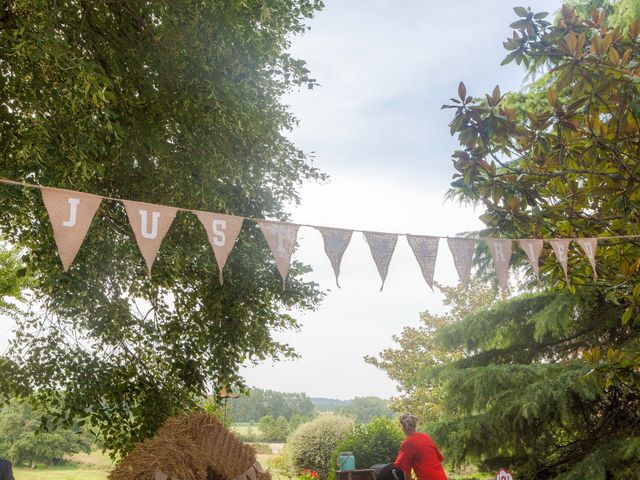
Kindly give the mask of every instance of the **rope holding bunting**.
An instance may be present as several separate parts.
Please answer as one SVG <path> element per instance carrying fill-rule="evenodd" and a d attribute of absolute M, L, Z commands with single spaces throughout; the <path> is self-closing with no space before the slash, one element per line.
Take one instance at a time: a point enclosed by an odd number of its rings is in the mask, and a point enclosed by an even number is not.
<path fill-rule="evenodd" d="M 525 253 L 540 285 L 539 259 L 545 241 L 550 245 L 569 283 L 568 261 L 570 244 L 575 240 L 591 265 L 594 281 L 597 281 L 596 254 L 598 243 L 610 240 L 639 240 L 639 234 L 578 238 L 552 238 L 546 239 L 518 238 L 510 239 L 487 237 L 450 237 L 434 235 L 418 235 L 331 227 L 209 212 L 174 206 L 155 204 L 33 184 L 2 178 L 0 184 L 39 189 L 52 226 L 53 234 L 64 272 L 69 270 L 86 236 L 91 223 L 103 200 L 119 202 L 124 206 L 137 242 L 146 264 L 149 275 L 163 239 L 168 232 L 178 211 L 184 211 L 196 215 L 206 230 L 218 266 L 219 282 L 223 282 L 222 272 L 245 220 L 257 223 L 272 252 L 284 289 L 300 227 L 314 228 L 322 233 L 326 254 L 330 259 L 337 285 L 342 258 L 354 232 L 360 232 L 364 235 L 382 281 L 382 291 L 399 235 L 406 237 L 428 285 L 432 287 L 439 239 L 446 238 L 461 282 L 466 288 L 469 284 L 475 246 L 478 241 L 487 242 L 500 284 L 506 290 L 512 242 L 516 242 Z"/>

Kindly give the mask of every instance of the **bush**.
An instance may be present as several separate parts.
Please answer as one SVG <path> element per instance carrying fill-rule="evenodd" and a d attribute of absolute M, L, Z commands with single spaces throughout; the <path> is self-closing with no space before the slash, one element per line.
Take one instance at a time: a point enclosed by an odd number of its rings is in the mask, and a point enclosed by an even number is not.
<path fill-rule="evenodd" d="M 284 449 L 278 454 L 269 458 L 267 461 L 267 467 L 274 480 L 289 480 L 297 476 L 297 473 L 291 463 L 290 452 L 289 453 L 290 447 L 286 443 Z"/>
<path fill-rule="evenodd" d="M 340 452 L 353 452 L 357 468 L 368 468 L 372 465 L 390 463 L 394 461 L 398 453 L 400 445 L 405 437 L 397 421 L 386 418 L 379 417 L 366 424 L 357 424 L 349 436 L 337 444 L 330 461 L 337 466 L 337 459 Z"/>
<path fill-rule="evenodd" d="M 329 474 L 333 469 L 331 462 L 333 453 L 338 443 L 343 440 L 352 433 L 354 426 L 353 420 L 344 417 L 332 415 L 324 415 L 301 425 L 291 434 L 288 444 L 290 453 L 291 463 L 298 472 L 305 470 L 312 470 L 317 472 L 322 480 L 327 479 Z"/>

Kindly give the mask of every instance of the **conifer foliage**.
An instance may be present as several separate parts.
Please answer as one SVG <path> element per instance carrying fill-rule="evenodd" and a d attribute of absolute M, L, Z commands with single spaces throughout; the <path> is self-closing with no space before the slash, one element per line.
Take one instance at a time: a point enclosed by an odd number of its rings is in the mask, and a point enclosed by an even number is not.
<path fill-rule="evenodd" d="M 463 321 L 439 330 L 436 341 L 443 347 L 464 352 L 464 358 L 445 366 L 427 370 L 424 378 L 437 378 L 444 388 L 444 414 L 436 428 L 437 436 L 453 460 L 474 459 L 492 467 L 511 467 L 522 479 L 632 479 L 640 472 L 640 250 L 636 239 L 601 241 L 598 253 L 598 280 L 594 280 L 590 265 L 577 246 L 571 247 L 568 284 L 560 265 L 547 249 L 542 258 L 543 291 L 519 296 L 467 316 Z M 565 5 L 554 25 L 546 20 L 547 15 L 516 6 L 517 19 L 512 25 L 513 33 L 503 45 L 509 52 L 503 63 L 517 62 L 544 74 L 526 94 L 502 95 L 498 87 L 481 99 L 471 97 L 461 82 L 456 99 L 444 107 L 456 109 L 450 132 L 457 135 L 462 148 L 453 154 L 456 173 L 451 196 L 484 205 L 488 235 L 510 238 L 592 237 L 639 234 L 640 130 L 640 20 L 624 26 L 612 26 L 601 9 L 584 18 Z M 528 266 L 520 252 L 520 265 Z"/>

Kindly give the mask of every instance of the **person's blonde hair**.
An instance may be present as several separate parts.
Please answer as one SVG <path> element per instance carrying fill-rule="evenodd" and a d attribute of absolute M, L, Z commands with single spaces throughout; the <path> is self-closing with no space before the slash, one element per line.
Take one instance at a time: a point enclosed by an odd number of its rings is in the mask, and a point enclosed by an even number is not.
<path fill-rule="evenodd" d="M 416 430 L 418 421 L 418 417 L 412 414 L 408 413 L 404 413 L 400 418 L 399 420 L 401 425 L 407 430 Z"/>

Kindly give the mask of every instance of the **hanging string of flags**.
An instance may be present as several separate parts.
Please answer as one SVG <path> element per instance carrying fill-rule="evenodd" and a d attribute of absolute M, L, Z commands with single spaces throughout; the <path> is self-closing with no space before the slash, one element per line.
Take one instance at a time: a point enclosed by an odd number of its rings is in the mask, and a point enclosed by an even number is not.
<path fill-rule="evenodd" d="M 187 209 L 102 196 L 82 192 L 46 187 L 0 178 L 0 183 L 40 189 L 52 227 L 57 248 L 65 273 L 70 268 L 87 234 L 93 219 L 103 200 L 117 201 L 123 204 L 138 246 L 150 273 L 161 244 L 171 226 L 178 211 L 187 211 L 196 215 L 206 232 L 219 270 L 219 282 L 223 283 L 223 269 L 246 219 L 256 222 L 273 254 L 284 288 L 300 226 L 316 228 L 322 235 L 325 252 L 330 261 L 338 288 L 341 261 L 355 230 L 275 221 Z M 440 238 L 446 238 L 460 281 L 465 287 L 469 286 L 474 252 L 478 241 L 484 241 L 491 255 L 499 284 L 505 291 L 508 287 L 508 272 L 514 241 L 524 252 L 539 283 L 540 281 L 539 260 L 545 241 L 549 243 L 568 281 L 568 255 L 570 243 L 575 240 L 589 262 L 596 280 L 596 255 L 598 240 L 611 239 L 640 238 L 636 235 L 589 238 L 528 239 L 476 238 L 430 236 L 368 231 L 360 231 L 364 236 L 381 279 L 383 288 L 399 236 L 405 236 L 427 284 L 432 288 Z"/>

